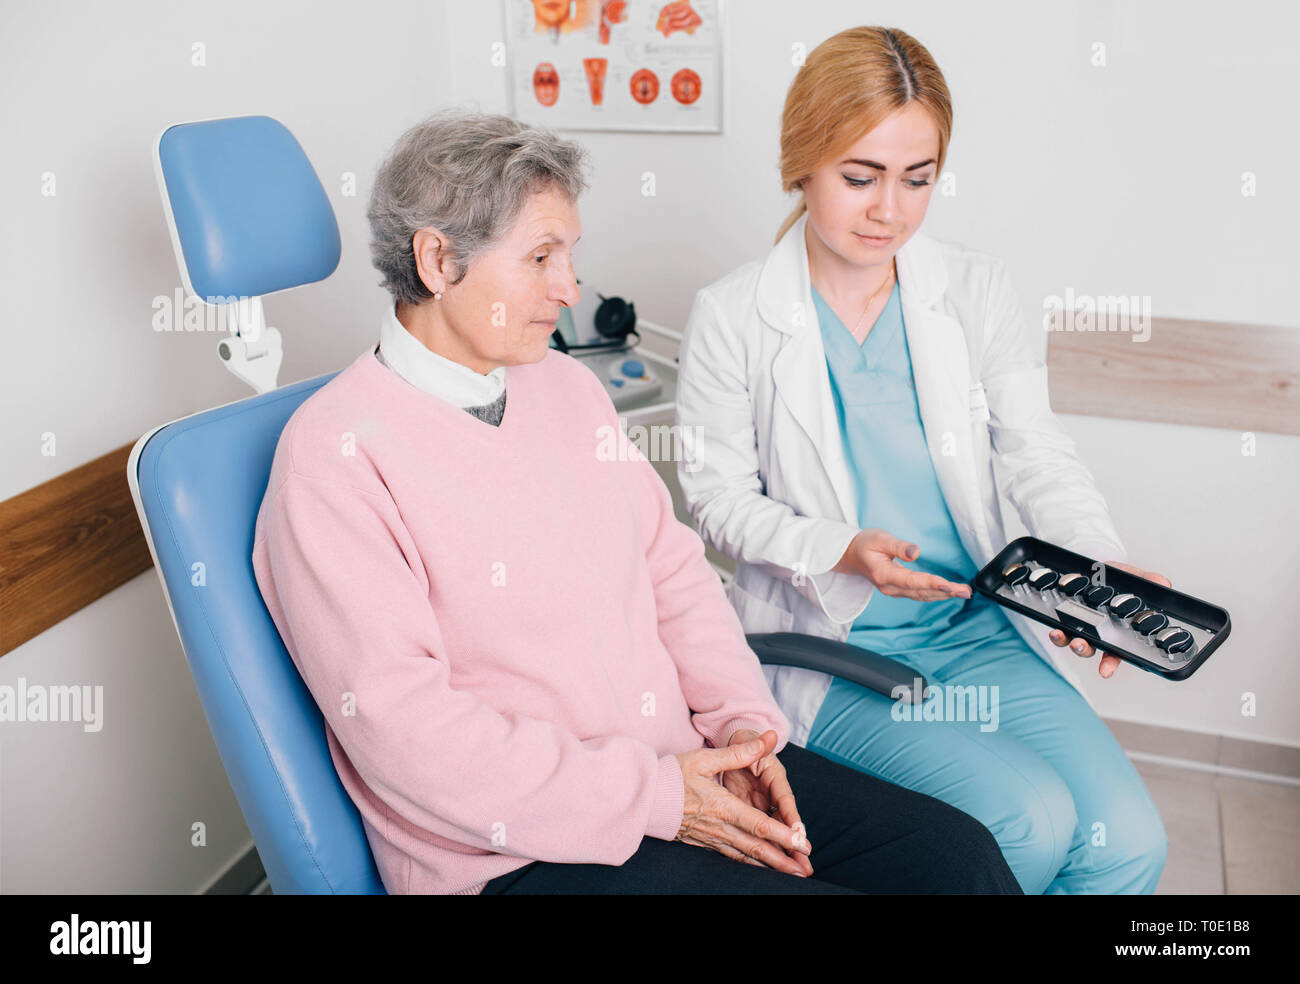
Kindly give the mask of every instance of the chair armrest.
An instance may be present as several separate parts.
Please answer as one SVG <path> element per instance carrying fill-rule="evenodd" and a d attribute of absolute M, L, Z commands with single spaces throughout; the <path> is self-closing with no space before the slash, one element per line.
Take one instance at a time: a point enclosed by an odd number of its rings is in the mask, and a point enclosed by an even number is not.
<path fill-rule="evenodd" d="M 762 664 L 801 667 L 834 675 L 891 698 L 899 687 L 906 688 L 909 703 L 920 703 L 926 687 L 924 678 L 906 665 L 877 653 L 849 643 L 814 635 L 788 632 L 746 634 L 746 639 Z"/>

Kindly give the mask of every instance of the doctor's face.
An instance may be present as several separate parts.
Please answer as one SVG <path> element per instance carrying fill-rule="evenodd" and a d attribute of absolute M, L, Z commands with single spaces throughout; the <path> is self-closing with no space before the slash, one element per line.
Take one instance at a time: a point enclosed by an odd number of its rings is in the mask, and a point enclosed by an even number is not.
<path fill-rule="evenodd" d="M 887 264 L 921 224 L 928 206 L 937 170 L 940 135 L 928 112 L 914 101 L 886 119 L 842 153 L 827 161 L 803 181 L 810 236 L 816 236 L 824 248 L 817 252 L 833 254 L 847 264 L 860 268 Z"/>

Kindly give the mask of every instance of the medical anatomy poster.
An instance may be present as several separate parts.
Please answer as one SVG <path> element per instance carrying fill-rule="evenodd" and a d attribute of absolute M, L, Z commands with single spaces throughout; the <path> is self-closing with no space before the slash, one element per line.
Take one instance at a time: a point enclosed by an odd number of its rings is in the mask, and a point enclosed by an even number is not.
<path fill-rule="evenodd" d="M 722 80 L 721 21 L 723 0 L 504 0 L 513 112 L 518 120 L 557 129 L 641 130 L 721 132 Z"/>

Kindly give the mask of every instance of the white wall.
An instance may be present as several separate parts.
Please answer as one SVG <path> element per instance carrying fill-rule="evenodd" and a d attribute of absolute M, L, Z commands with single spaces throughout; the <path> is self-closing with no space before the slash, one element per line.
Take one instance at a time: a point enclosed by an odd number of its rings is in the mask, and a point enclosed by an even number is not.
<path fill-rule="evenodd" d="M 642 316 L 680 330 L 696 289 L 766 251 L 795 198 L 782 196 L 777 168 L 780 117 L 796 42 L 811 48 L 840 30 L 866 22 L 899 27 L 925 44 L 945 74 L 954 101 L 954 129 L 946 169 L 956 176 L 957 195 L 933 198 L 924 230 L 1007 258 L 1030 326 L 1041 324 L 1043 297 L 1065 293 L 1150 296 L 1153 316 L 1297 326 L 1288 290 L 1299 258 L 1293 220 L 1300 212 L 1300 144 L 1283 94 L 1294 92 L 1290 39 L 1300 27 L 1300 11 L 1261 1 L 1234 5 L 1230 16 L 1209 2 L 880 2 L 806 2 L 796 8 L 777 0 L 731 0 L 726 11 L 724 134 L 708 135 L 572 132 L 593 151 L 595 183 L 583 202 L 584 278 L 634 300 Z M 1300 607 L 1289 601 L 1289 586 L 1300 582 L 1300 523 L 1294 505 L 1300 478 L 1300 437 L 1260 433 L 1255 457 L 1243 457 L 1237 431 L 1062 415 L 1109 503 L 1134 563 L 1165 574 L 1179 588 L 1229 609 L 1234 623 L 1230 639 L 1190 680 L 1174 684 L 1126 665 L 1109 681 L 1089 672 L 1085 686 L 1104 715 L 1252 739 L 1300 744 Z M 462 4 L 452 10 L 454 100 L 494 112 L 508 109 L 508 88 L 487 59 L 488 46 L 504 35 L 497 4 Z M 649 169 L 657 178 L 657 197 L 640 196 L 641 174 Z M 1257 175 L 1258 197 L 1241 196 L 1242 173 Z M 1243 694 L 1256 694 L 1257 717 L 1242 716 Z M 1106 66 L 1089 64 L 1096 41 L 1106 45 Z"/>
<path fill-rule="evenodd" d="M 1297 138 L 1281 94 L 1295 88 L 1286 66 L 1299 18 L 1271 3 L 1157 3 L 880 3 L 731 0 L 727 13 L 724 134 L 572 133 L 592 150 L 594 184 L 582 203 L 585 280 L 635 300 L 642 316 L 680 329 L 696 289 L 766 250 L 793 200 L 781 196 L 776 168 L 779 119 L 796 41 L 810 48 L 837 31 L 866 21 L 903 28 L 929 46 L 953 89 L 956 119 L 949 162 L 959 194 L 934 200 L 925 231 L 1006 256 L 1030 320 L 1048 293 L 1150 294 L 1155 315 L 1296 325 L 1281 286 L 1295 264 Z M 504 37 L 497 3 L 390 0 L 365 4 L 246 1 L 184 6 L 159 0 L 110 5 L 0 3 L 0 119 L 8 139 L 0 161 L 0 272 L 10 320 L 0 388 L 0 500 L 133 440 L 156 423 L 242 397 L 248 391 L 216 365 L 213 336 L 153 334 L 150 303 L 179 283 L 148 157 L 152 140 L 172 122 L 262 112 L 284 121 L 303 145 L 331 195 L 344 239 L 342 266 L 327 283 L 270 298 L 266 314 L 286 337 L 283 383 L 339 368 L 371 340 L 383 294 L 368 260 L 365 202 L 377 160 L 403 127 L 445 105 L 505 111 L 507 87 L 489 46 Z M 0 726 L 0 891 L 197 891 L 248 843 L 152 570 L 0 660 L 0 682 L 104 684 L 107 726 L 93 736 L 70 724 Z M 1300 692 L 1294 660 L 1300 617 L 1284 589 L 1300 575 L 1300 532 L 1293 508 L 1300 469 L 1300 438 L 1260 434 L 1257 457 L 1242 458 L 1238 432 L 1068 416 L 1064 420 L 1096 474 L 1134 559 L 1233 613 L 1233 638 L 1189 681 L 1172 685 L 1131 668 L 1088 685 L 1104 714 L 1300 745 Z M 1107 42 L 1108 67 L 1088 67 L 1091 41 Z M 188 847 L 194 820 L 208 823 L 208 848 Z M 1258 174 L 1259 197 L 1240 197 L 1241 172 Z M 1258 694 L 1258 718 L 1240 715 L 1242 692 Z M 656 172 L 658 196 L 640 196 L 643 171 Z M 190 65 L 194 41 L 206 44 L 207 67 Z M 43 433 L 56 434 L 58 455 L 41 456 Z M 57 196 L 41 196 L 43 173 L 56 174 Z M 345 172 L 357 174 L 356 197 L 340 194 Z"/>

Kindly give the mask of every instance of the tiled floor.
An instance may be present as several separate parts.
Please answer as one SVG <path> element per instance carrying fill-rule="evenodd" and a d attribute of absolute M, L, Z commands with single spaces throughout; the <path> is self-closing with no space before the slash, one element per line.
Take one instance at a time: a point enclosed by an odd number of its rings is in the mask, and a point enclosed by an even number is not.
<path fill-rule="evenodd" d="M 1166 867 L 1155 894 L 1300 894 L 1300 844 L 1295 836 L 1300 827 L 1300 787 L 1226 776 L 1198 770 L 1135 760 L 1134 765 L 1142 776 L 1162 816 L 1170 842 Z"/>
<path fill-rule="evenodd" d="M 1216 780 L 1220 796 L 1221 822 L 1224 840 L 1225 876 L 1228 894 L 1261 893 L 1300 893 L 1300 861 L 1295 834 L 1300 827 L 1300 788 L 1218 776 Z"/>

